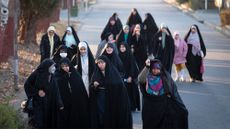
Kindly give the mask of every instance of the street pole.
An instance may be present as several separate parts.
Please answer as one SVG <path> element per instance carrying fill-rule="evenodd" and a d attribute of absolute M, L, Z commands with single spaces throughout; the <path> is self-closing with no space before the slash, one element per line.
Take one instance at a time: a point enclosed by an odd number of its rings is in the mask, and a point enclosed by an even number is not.
<path fill-rule="evenodd" d="M 205 0 L 205 10 L 207 10 L 208 6 L 208 2 L 209 1 Z"/>
<path fill-rule="evenodd" d="M 18 28 L 18 19 L 20 12 L 20 1 L 18 0 L 14 0 L 14 12 L 15 10 L 14 15 L 14 29 L 13 34 L 14 32 L 13 37 L 14 37 L 13 39 L 14 53 L 13 64 L 14 80 L 14 90 L 17 91 L 19 90 L 18 85 L 19 71 L 18 73 L 19 68 L 17 67 L 19 67 L 18 56 L 17 51 L 18 47 L 17 42 L 17 38 L 18 34 L 17 36 Z"/>
<path fill-rule="evenodd" d="M 71 0 L 67 0 L 67 4 L 68 12 L 68 26 L 70 26 L 70 2 L 69 1 Z"/>

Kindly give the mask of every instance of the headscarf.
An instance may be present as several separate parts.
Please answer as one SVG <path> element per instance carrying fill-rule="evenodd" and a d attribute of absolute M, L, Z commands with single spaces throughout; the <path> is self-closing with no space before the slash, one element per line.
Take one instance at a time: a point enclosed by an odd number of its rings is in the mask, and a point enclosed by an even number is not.
<path fill-rule="evenodd" d="M 159 73 L 159 75 L 153 75 L 152 72 L 150 71 L 147 77 L 146 84 L 146 92 L 151 95 L 153 95 L 160 96 L 164 94 L 163 82 Z M 154 69 L 160 69 L 161 71 L 161 67 L 162 67 L 160 63 L 158 61 L 154 60 L 152 61 L 150 61 L 150 68 L 151 70 Z"/>
<path fill-rule="evenodd" d="M 47 34 L 49 31 L 53 31 L 56 32 L 56 30 L 54 26 L 49 26 L 47 30 Z"/>
<path fill-rule="evenodd" d="M 71 27 L 68 26 L 66 30 L 66 31 L 70 31 L 71 34 L 66 34 L 65 39 L 64 40 L 66 44 L 65 44 L 69 49 L 72 45 L 76 45 L 76 41 L 72 32 L 73 32 Z"/>
<path fill-rule="evenodd" d="M 176 35 L 180 35 L 179 34 L 176 30 L 174 33 L 174 43 L 176 47 L 179 47 L 180 41 L 180 39 L 175 39 Z"/>
<path fill-rule="evenodd" d="M 187 43 L 192 45 L 192 54 L 195 55 L 199 55 L 200 53 L 201 48 L 200 43 L 199 34 L 198 36 L 197 28 L 195 26 L 191 26 L 190 30 L 191 29 L 194 29 L 192 28 L 196 29 L 196 32 L 194 33 L 191 32 L 189 35 L 187 42 Z"/>

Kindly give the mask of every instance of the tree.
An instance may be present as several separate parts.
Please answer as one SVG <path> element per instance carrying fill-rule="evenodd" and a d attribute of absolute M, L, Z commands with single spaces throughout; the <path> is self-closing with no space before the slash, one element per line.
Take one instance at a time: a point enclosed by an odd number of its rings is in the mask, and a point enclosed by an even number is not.
<path fill-rule="evenodd" d="M 19 39 L 21 41 L 19 42 L 24 41 L 24 43 L 35 43 L 36 35 L 36 22 L 40 19 L 44 18 L 45 17 L 49 17 L 52 13 L 53 11 L 60 1 L 61 0 L 20 0 L 20 9 L 21 9 L 19 25 L 20 26 L 19 31 Z"/>

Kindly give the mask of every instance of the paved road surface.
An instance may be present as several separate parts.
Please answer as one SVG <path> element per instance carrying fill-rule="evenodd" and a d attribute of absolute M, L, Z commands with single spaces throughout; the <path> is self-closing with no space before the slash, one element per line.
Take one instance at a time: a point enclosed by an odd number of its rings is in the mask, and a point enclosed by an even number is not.
<path fill-rule="evenodd" d="M 176 30 L 180 32 L 183 37 L 186 34 L 190 26 L 195 23 L 199 26 L 205 43 L 207 48 L 207 55 L 205 59 L 205 63 L 206 69 L 203 83 L 179 83 L 178 86 L 179 91 L 189 111 L 189 127 L 192 129 L 225 129 L 230 128 L 230 101 L 229 103 L 230 95 L 230 39 L 210 28 L 204 25 L 199 23 L 192 18 L 181 12 L 177 9 L 167 4 L 162 0 L 98 0 L 97 4 L 93 6 L 89 13 L 85 16 L 81 16 L 82 23 L 81 27 L 78 32 L 80 39 L 88 42 L 94 53 L 97 45 L 100 41 L 100 35 L 103 29 L 109 18 L 113 12 L 117 12 L 122 22 L 122 23 L 126 23 L 127 18 L 130 12 L 133 7 L 137 8 L 143 20 L 145 13 L 150 12 L 154 17 L 157 24 L 160 25 L 162 22 L 168 25 L 168 26 L 172 32 Z M 138 112 L 133 113 L 134 123 L 134 128 L 141 128 L 141 114 L 142 113 Z"/>

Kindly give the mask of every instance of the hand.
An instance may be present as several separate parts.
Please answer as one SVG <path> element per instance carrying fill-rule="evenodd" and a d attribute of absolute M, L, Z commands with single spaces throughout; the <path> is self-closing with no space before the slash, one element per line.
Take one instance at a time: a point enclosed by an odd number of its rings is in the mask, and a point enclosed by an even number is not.
<path fill-rule="evenodd" d="M 95 80 L 93 84 L 95 87 L 99 86 L 99 83 L 96 81 Z"/>
<path fill-rule="evenodd" d="M 60 107 L 59 110 L 63 110 L 64 108 L 65 107 Z"/>
<path fill-rule="evenodd" d="M 134 48 L 131 48 L 131 52 L 134 53 Z"/>
<path fill-rule="evenodd" d="M 131 83 L 132 81 L 132 77 L 128 77 L 127 79 L 127 83 Z"/>
<path fill-rule="evenodd" d="M 45 92 L 43 90 L 39 90 L 38 94 L 40 97 L 44 97 L 45 96 Z"/>
<path fill-rule="evenodd" d="M 147 59 L 145 62 L 146 66 L 150 66 L 150 59 Z"/>

